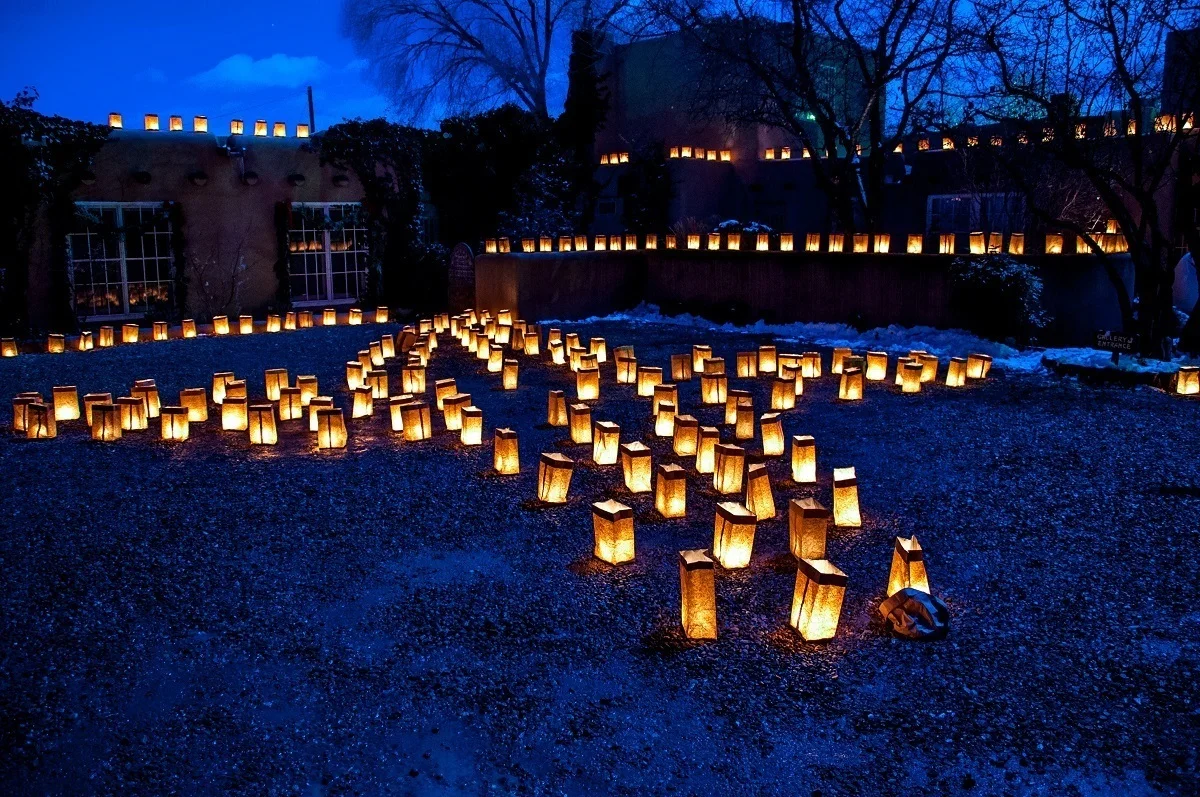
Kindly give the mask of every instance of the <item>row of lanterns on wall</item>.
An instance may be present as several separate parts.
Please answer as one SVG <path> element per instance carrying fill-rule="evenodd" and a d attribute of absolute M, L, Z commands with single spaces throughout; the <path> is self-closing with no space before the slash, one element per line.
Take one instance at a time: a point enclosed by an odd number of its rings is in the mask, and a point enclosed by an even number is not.
<path fill-rule="evenodd" d="M 707 149 L 703 147 L 683 146 L 673 146 L 668 149 L 668 158 L 673 159 L 680 159 L 715 162 L 731 162 L 734 156 L 731 149 Z M 614 152 L 601 154 L 599 160 L 600 165 L 617 165 L 630 163 L 630 152 Z"/>
<path fill-rule="evenodd" d="M 600 155 L 600 165 L 616 165 L 629 163 L 630 157 L 630 152 L 621 152 L 617 153 L 608 153 Z"/>
<path fill-rule="evenodd" d="M 530 253 L 657 250 L 661 248 L 715 251 L 797 252 L 796 235 L 789 233 L 708 232 L 681 235 L 635 234 L 548 236 L 520 239 L 515 250 L 513 241 L 505 237 L 484 240 L 484 253 Z M 893 235 L 886 233 L 868 234 L 808 233 L 800 243 L 804 252 L 888 254 L 899 251 L 908 254 L 959 254 L 960 235 L 955 233 L 911 234 L 906 237 L 903 250 L 893 247 Z M 1006 247 L 1004 233 L 971 232 L 967 234 L 966 252 L 973 254 L 997 254 L 1024 255 L 1026 236 L 1022 233 L 1009 234 Z M 1110 226 L 1110 231 L 1091 235 L 1101 253 L 1112 254 L 1128 251 L 1128 242 Z M 1049 254 L 1064 254 L 1065 236 L 1049 232 L 1044 239 L 1044 253 Z M 1085 237 L 1075 236 L 1076 254 L 1093 254 L 1094 250 Z"/>
<path fill-rule="evenodd" d="M 729 149 L 720 149 L 686 146 L 671 146 L 668 150 L 668 159 L 689 159 L 713 162 L 732 162 L 734 153 Z"/>
<path fill-rule="evenodd" d="M 982 138 L 977 132 L 958 136 L 946 134 L 939 138 L 921 137 L 915 140 L 917 152 L 955 151 L 963 146 L 973 149 L 985 141 L 992 147 L 1001 147 L 1004 143 L 1004 137 L 995 133 Z M 1084 139 L 1098 133 L 1104 137 L 1116 137 L 1123 129 L 1128 136 L 1137 134 L 1137 123 L 1130 119 L 1121 126 L 1115 119 L 1101 122 L 1081 122 L 1076 124 L 1073 132 L 1076 139 Z M 669 159 L 693 159 L 727 162 L 733 161 L 732 151 L 727 149 L 706 149 L 702 147 L 670 146 L 667 152 Z M 1192 114 L 1183 114 L 1181 124 L 1175 115 L 1162 114 L 1154 118 L 1154 133 L 1173 133 L 1178 130 L 1189 131 L 1195 126 Z M 760 160 L 769 161 L 793 160 L 793 146 L 773 146 L 758 150 Z M 628 162 L 628 153 L 620 153 L 625 157 L 618 162 L 610 155 L 601 155 L 601 165 Z M 1046 127 L 1040 132 L 1043 144 L 1054 140 L 1054 128 Z M 1019 132 L 1016 137 L 1019 144 L 1029 144 L 1029 132 Z M 802 160 L 813 157 L 807 147 L 801 146 L 799 150 Z M 892 151 L 899 154 L 904 152 L 904 142 L 896 142 Z M 862 154 L 862 145 L 855 145 L 856 153 Z M 934 148 L 934 142 L 940 142 L 940 150 Z"/>
<path fill-rule="evenodd" d="M 260 119 L 253 122 L 252 132 L 255 137 L 265 137 L 284 138 L 288 137 L 288 127 L 286 122 L 274 122 L 269 125 L 267 120 Z M 143 130 L 156 133 L 162 129 L 159 114 L 148 113 L 143 116 Z M 208 116 L 196 115 L 192 117 L 192 133 L 209 133 Z M 184 128 L 184 118 L 179 115 L 169 115 L 167 121 L 167 130 L 171 132 L 182 132 Z M 112 112 L 108 118 L 108 128 L 116 130 L 125 128 L 122 113 Z M 230 119 L 229 135 L 245 135 L 245 122 L 240 119 Z M 295 126 L 295 138 L 309 138 L 311 132 L 309 124 L 300 123 Z"/>

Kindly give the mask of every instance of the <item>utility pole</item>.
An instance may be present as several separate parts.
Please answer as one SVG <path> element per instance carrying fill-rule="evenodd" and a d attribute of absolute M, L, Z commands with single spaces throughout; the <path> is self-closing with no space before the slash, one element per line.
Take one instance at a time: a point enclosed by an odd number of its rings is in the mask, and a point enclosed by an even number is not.
<path fill-rule="evenodd" d="M 315 116 L 312 87 L 308 85 L 307 93 L 310 135 L 315 134 L 316 130 L 315 123 Z"/>

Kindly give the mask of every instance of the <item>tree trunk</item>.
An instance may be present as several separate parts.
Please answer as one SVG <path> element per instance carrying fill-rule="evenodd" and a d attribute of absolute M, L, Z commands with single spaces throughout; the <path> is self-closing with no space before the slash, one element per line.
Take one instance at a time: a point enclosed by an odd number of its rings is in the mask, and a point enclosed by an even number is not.
<path fill-rule="evenodd" d="M 1179 185 L 1176 192 L 1177 200 L 1177 218 L 1192 260 L 1192 267 L 1200 283 L 1200 226 L 1196 226 L 1200 218 L 1200 181 L 1193 178 L 1200 166 L 1200 160 L 1189 148 L 1183 147 L 1180 153 Z M 1200 300 L 1198 300 L 1181 332 L 1179 346 L 1182 351 L 1194 355 L 1200 354 Z"/>
<path fill-rule="evenodd" d="M 1109 256 L 1101 255 L 1101 261 L 1116 295 L 1122 319 L 1122 330 L 1129 335 L 1135 332 L 1136 319 L 1135 319 L 1131 300 L 1128 289 L 1124 281 L 1123 275 L 1116 267 Z"/>
<path fill-rule="evenodd" d="M 1140 349 L 1145 356 L 1161 359 L 1171 359 L 1171 338 L 1175 325 L 1172 297 L 1173 283 L 1173 268 L 1166 262 L 1169 258 L 1167 252 L 1156 246 L 1154 251 L 1145 264 L 1139 268 L 1137 294 L 1139 298 L 1138 329 L 1141 336 Z"/>
<path fill-rule="evenodd" d="M 1189 317 L 1180 333 L 1179 348 L 1184 352 L 1194 356 L 1200 354 L 1200 299 L 1194 306 Z M 1200 262 L 1197 258 L 1197 251 L 1190 249 L 1193 271 L 1197 277 L 1198 283 L 1200 283 Z"/>

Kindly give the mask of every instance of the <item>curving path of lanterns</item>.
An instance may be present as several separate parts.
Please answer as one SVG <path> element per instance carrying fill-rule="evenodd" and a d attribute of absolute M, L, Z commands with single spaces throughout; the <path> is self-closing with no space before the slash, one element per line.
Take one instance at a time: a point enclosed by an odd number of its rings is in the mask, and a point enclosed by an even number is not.
<path fill-rule="evenodd" d="M 777 517 L 777 505 L 766 462 L 785 456 L 782 414 L 796 409 L 806 381 L 822 378 L 825 366 L 820 352 L 786 353 L 769 344 L 736 354 L 733 372 L 739 380 L 770 380 L 770 411 L 756 416 L 752 391 L 732 387 L 725 361 L 707 345 L 695 344 L 691 352 L 671 355 L 668 384 L 662 367 L 639 364 L 633 345 L 612 348 L 616 386 L 632 386 L 637 399 L 648 399 L 654 438 L 670 445 L 675 457 L 693 459 L 695 475 L 711 478 L 716 504 L 712 548 L 679 551 L 681 626 L 689 639 L 717 638 L 715 567 L 733 571 L 750 565 L 757 523 Z M 549 391 L 546 424 L 567 430 L 571 445 L 591 446 L 591 461 L 598 466 L 620 465 L 625 490 L 633 494 L 654 492 L 654 509 L 664 520 L 687 517 L 688 470 L 672 462 L 653 468 L 651 448 L 638 439 L 622 443 L 620 426 L 592 415 L 601 394 L 600 365 L 611 359 L 607 340 L 593 336 L 585 347 L 578 333 L 548 329 L 545 358 L 541 356 L 542 328 L 511 317 L 511 312 L 467 311 L 460 315 L 441 314 L 383 335 L 346 362 L 345 375 L 351 423 L 373 415 L 377 405 L 386 405 L 391 431 L 410 443 L 431 439 L 434 407 L 446 432 L 457 432 L 462 446 L 483 445 L 484 414 L 450 377 L 433 382 L 431 405 L 425 369 L 447 336 L 499 379 L 502 391 L 518 390 L 519 356 L 542 359 L 575 381 L 573 401 L 561 390 Z M 127 396 L 88 392 L 81 399 L 75 386 L 54 386 L 49 403 L 37 392 L 19 393 L 13 400 L 13 431 L 31 440 L 53 439 L 59 422 L 84 421 L 95 441 L 113 442 L 158 420 L 163 441 L 187 441 L 191 425 L 218 420 L 223 431 L 246 432 L 251 446 L 276 446 L 282 426 L 290 421 L 310 431 L 315 451 L 346 448 L 349 436 L 345 408 L 336 407 L 333 395 L 321 395 L 317 376 L 297 375 L 293 381 L 285 368 L 264 371 L 265 401 L 250 403 L 247 382 L 231 372 L 215 372 L 210 386 L 181 389 L 178 404 L 165 406 L 154 379 L 136 380 Z M 790 623 L 806 642 L 831 639 L 835 634 L 848 577 L 826 556 L 829 526 L 852 529 L 862 527 L 855 467 L 833 468 L 831 511 L 811 496 L 787 501 L 789 548 L 798 563 Z M 940 359 L 922 350 L 897 358 L 889 380 L 889 354 L 833 349 L 828 372 L 838 378 L 838 401 L 861 401 L 868 383 L 893 384 L 901 394 L 913 394 L 939 378 Z M 636 556 L 633 508 L 611 498 L 591 504 L 595 558 L 615 566 Z M 895 539 L 887 601 L 905 590 L 930 593 L 921 545 L 915 537 Z M 546 506 L 567 503 L 575 461 L 558 451 L 547 451 L 537 458 L 536 500 Z M 817 484 L 817 447 L 813 436 L 795 435 L 789 443 L 791 485 Z M 734 441 L 722 443 L 720 426 L 704 426 L 681 404 L 679 385 L 699 377 L 700 404 L 721 412 Z M 949 358 L 943 381 L 951 389 L 988 376 L 992 360 L 984 354 Z M 519 439 L 513 429 L 497 428 L 492 437 L 494 471 L 500 475 L 520 474 Z M 312 327 L 313 315 L 305 311 L 267 318 L 266 331 Z M 401 359 L 398 394 L 386 366 Z M 253 319 L 239 318 L 239 334 L 254 333 Z M 363 324 L 363 311 L 350 309 L 346 324 Z M 372 316 L 377 324 L 387 324 L 388 309 L 379 307 Z M 338 324 L 335 310 L 321 314 L 322 326 Z M 212 334 L 229 334 L 229 327 L 217 318 Z M 756 437 L 762 445 L 752 453 L 746 448 Z M 122 339 L 131 343 L 141 337 L 129 332 Z M 186 321 L 181 336 L 190 337 Z"/>

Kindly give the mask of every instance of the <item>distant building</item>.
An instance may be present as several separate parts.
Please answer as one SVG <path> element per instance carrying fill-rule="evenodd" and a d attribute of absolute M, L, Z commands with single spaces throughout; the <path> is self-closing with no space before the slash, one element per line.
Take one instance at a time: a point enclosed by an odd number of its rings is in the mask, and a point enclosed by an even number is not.
<path fill-rule="evenodd" d="M 670 176 L 672 190 L 667 225 L 688 221 L 707 228 L 726 220 L 763 223 L 775 230 L 802 234 L 836 229 L 824 190 L 818 185 L 811 159 L 823 155 L 807 151 L 790 131 L 780 127 L 725 122 L 704 92 L 719 78 L 689 37 L 676 34 L 612 47 L 599 71 L 606 76 L 611 105 L 604 128 L 597 136 L 595 180 L 601 186 L 592 232 L 608 235 L 626 230 L 639 162 L 662 157 Z M 1040 122 L 1016 122 L 1006 125 L 935 130 L 908 136 L 896 151 L 888 154 L 883 177 L 886 188 L 881 230 L 897 238 L 911 234 L 1038 233 L 1046 231 L 999 172 L 979 174 L 977 156 L 991 148 L 1020 146 L 1022 137 L 1043 135 Z M 1172 34 L 1168 41 L 1165 67 L 1163 109 L 1138 122 L 1145 133 L 1167 123 L 1164 111 L 1185 130 L 1196 121 L 1187 109 L 1200 109 L 1199 66 L 1193 61 L 1200 30 Z M 1133 122 L 1118 111 L 1108 116 L 1080 119 L 1076 135 L 1106 140 L 1123 138 Z M 862 102 L 853 85 L 835 84 L 833 94 L 848 103 Z M 817 68 L 817 74 L 849 74 L 834 56 L 827 69 Z"/>
<path fill-rule="evenodd" d="M 43 327 L 53 302 L 67 300 L 81 324 L 257 311 L 281 305 L 285 299 L 295 306 L 341 304 L 357 301 L 365 289 L 367 249 L 361 187 L 354 175 L 321 165 L 309 142 L 280 127 L 268 132 L 263 121 L 257 135 L 215 135 L 202 128 L 185 131 L 175 117 L 169 129 L 113 129 L 75 197 L 78 213 L 68 235 L 70 298 L 52 296 L 50 242 L 41 234 L 31 257 L 28 296 L 32 325 Z"/>
<path fill-rule="evenodd" d="M 778 229 L 798 229 L 825 212 L 825 201 L 803 161 L 811 156 L 792 132 L 778 126 L 729 124 L 713 112 L 722 66 L 712 61 L 686 35 L 677 33 L 611 47 L 600 67 L 610 98 L 610 111 L 596 144 L 597 180 L 602 187 L 595 223 L 595 232 L 610 233 L 624 229 L 624 194 L 621 177 L 622 158 L 658 151 L 668 160 L 675 188 L 670 214 L 672 220 L 722 218 L 760 221 Z M 816 69 L 836 82 L 831 93 L 850 103 L 863 104 L 860 88 L 846 83 L 847 64 L 837 62 L 837 51 Z M 818 142 L 821 138 L 814 122 L 808 135 Z M 735 93 L 722 95 L 721 103 L 736 102 Z"/>
<path fill-rule="evenodd" d="M 1200 109 L 1200 28 L 1183 31 L 1173 31 L 1167 35 L 1164 59 L 1162 108 L 1168 112 L 1179 113 Z"/>

